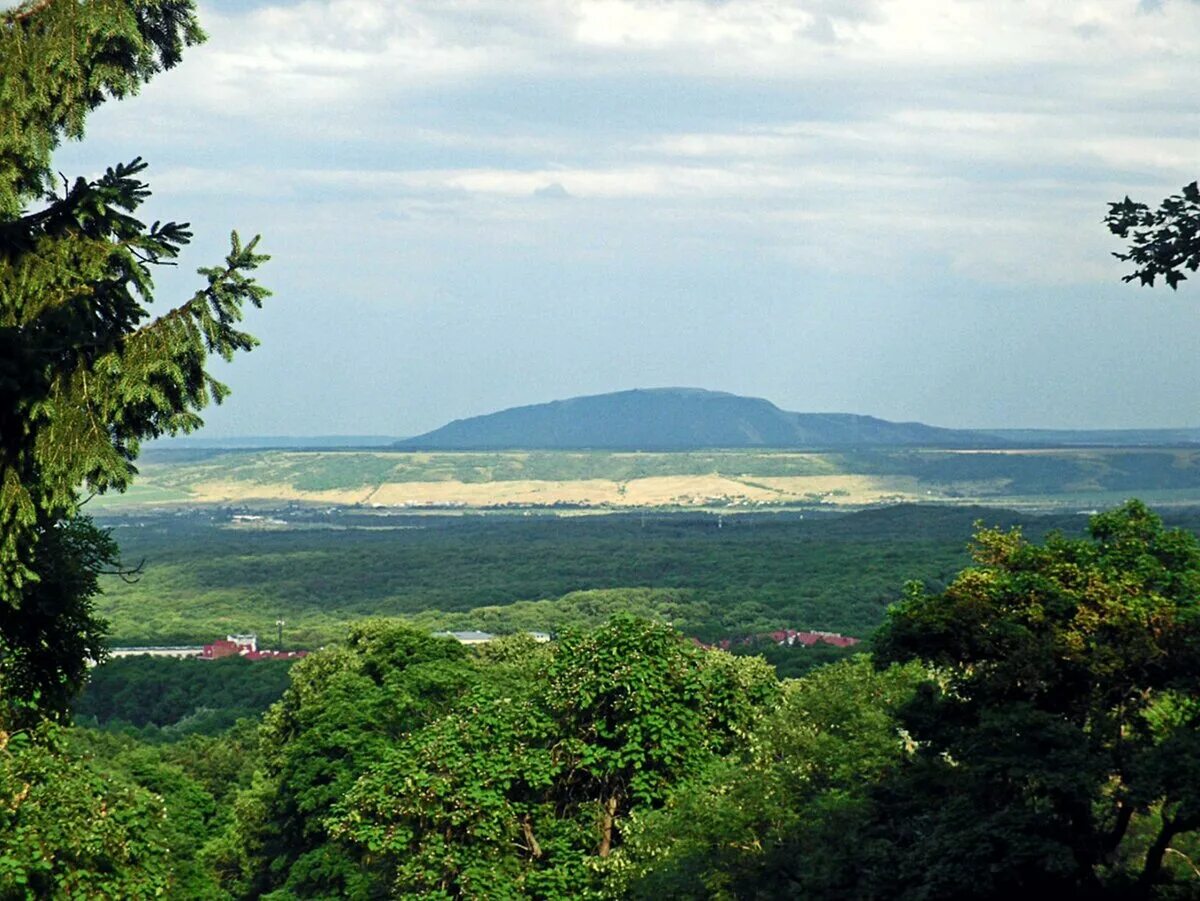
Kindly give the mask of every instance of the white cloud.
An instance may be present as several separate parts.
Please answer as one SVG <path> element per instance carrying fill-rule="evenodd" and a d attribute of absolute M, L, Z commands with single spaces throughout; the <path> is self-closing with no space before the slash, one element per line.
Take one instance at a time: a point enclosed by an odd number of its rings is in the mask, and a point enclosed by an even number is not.
<path fill-rule="evenodd" d="M 140 134 L 148 117 L 170 124 L 146 136 L 167 150 L 156 151 L 155 190 L 201 198 L 239 197 L 286 203 L 290 214 L 339 199 L 360 218 L 344 225 L 351 233 L 382 215 L 396 228 L 435 227 L 448 240 L 511 242 L 511 223 L 570 222 L 577 232 L 592 217 L 610 217 L 614 228 L 669 242 L 677 234 L 701 254 L 748 242 L 817 269 L 838 270 L 863 246 L 894 263 L 907 258 L 1003 281 L 1019 279 L 1033 250 L 1043 258 L 1029 278 L 1105 279 L 1110 265 L 1099 221 L 1106 201 L 1122 194 L 1171 190 L 1196 175 L 1200 3 L 1170 3 L 1147 15 L 1128 0 L 981 2 L 977 0 L 432 0 L 304 0 L 227 12 L 201 10 L 211 41 L 149 87 L 142 99 L 103 112 L 114 136 Z M 193 161 L 190 148 L 221 144 L 221 158 Z M 573 197 L 574 203 L 539 202 L 551 194 Z"/>

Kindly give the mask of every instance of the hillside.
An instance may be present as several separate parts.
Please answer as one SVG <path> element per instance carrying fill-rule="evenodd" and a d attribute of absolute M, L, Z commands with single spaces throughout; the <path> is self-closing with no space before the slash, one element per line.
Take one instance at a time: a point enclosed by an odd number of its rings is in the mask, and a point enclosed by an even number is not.
<path fill-rule="evenodd" d="M 397 448 L 431 450 L 506 449 L 512 448 L 543 449 L 683 450 L 709 448 L 789 448 L 822 449 L 879 446 L 923 446 L 957 448 L 1005 445 L 1003 439 L 966 431 L 937 428 L 918 423 L 896 423 L 868 416 L 839 413 L 797 413 L 786 411 L 764 399 L 690 388 L 632 390 L 524 406 L 454 421 L 434 431 L 395 443 Z"/>

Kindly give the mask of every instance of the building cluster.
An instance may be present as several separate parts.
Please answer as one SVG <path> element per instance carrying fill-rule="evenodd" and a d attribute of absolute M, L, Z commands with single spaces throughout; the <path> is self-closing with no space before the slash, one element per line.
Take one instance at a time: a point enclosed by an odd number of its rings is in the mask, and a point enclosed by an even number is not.
<path fill-rule="evenodd" d="M 859 643 L 859 639 L 833 632 L 821 631 L 803 631 L 791 629 L 783 629 L 770 632 L 751 635 L 733 639 L 727 638 L 707 644 L 693 638 L 694 645 L 702 648 L 727 650 L 736 645 L 754 645 L 769 641 L 778 645 L 811 647 L 820 644 L 824 644 L 842 648 L 850 647 Z"/>
<path fill-rule="evenodd" d="M 204 645 L 200 655 L 201 659 L 209 660 L 235 656 L 239 656 L 249 660 L 280 659 L 293 659 L 307 656 L 308 651 L 259 650 L 257 644 L 257 634 L 245 634 L 229 635 L 223 640 Z"/>
<path fill-rule="evenodd" d="M 134 656 L 151 656 L 211 660 L 237 656 L 250 660 L 297 659 L 307 656 L 308 652 L 303 650 L 285 651 L 260 650 L 256 633 L 229 635 L 224 638 L 201 646 L 157 646 L 112 648 L 108 654 L 109 658 L 116 658 Z"/>
<path fill-rule="evenodd" d="M 500 636 L 488 632 L 469 630 L 471 631 L 441 631 L 433 633 L 434 637 L 445 637 L 452 638 L 466 645 L 474 645 L 483 644 L 494 640 Z M 548 642 L 553 639 L 550 633 L 534 631 L 524 633 L 537 642 Z"/>

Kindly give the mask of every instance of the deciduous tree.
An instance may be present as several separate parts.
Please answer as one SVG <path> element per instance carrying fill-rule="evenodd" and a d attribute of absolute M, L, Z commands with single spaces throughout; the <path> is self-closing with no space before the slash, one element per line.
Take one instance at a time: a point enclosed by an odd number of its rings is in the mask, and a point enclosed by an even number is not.
<path fill-rule="evenodd" d="M 961 573 L 943 594 L 930 594 L 913 585 L 876 639 L 878 662 L 922 660 L 936 669 L 900 717 L 919 749 L 901 776 L 880 789 L 892 812 L 883 819 L 896 847 L 895 879 L 902 897 L 996 897 L 1036 888 L 1094 895 L 1107 890 L 1146 895 L 1163 878 L 1166 851 L 1181 835 L 1200 828 L 1200 566 L 1200 544 L 1192 533 L 1168 529 L 1139 502 L 1093 517 L 1088 540 L 1051 536 L 1042 547 L 1027 543 L 1018 532 L 980 531 L 976 537 L 974 567 Z"/>
<path fill-rule="evenodd" d="M 745 748 L 752 728 L 778 694 L 774 674 L 761 660 L 693 649 L 668 626 L 621 614 L 597 630 L 565 636 L 537 668 L 525 668 L 523 679 L 496 680 L 488 675 L 449 713 L 385 751 L 355 784 L 332 822 L 334 833 L 353 844 L 399 897 L 586 897 L 599 891 L 632 812 L 660 807 L 680 784 L 700 773 L 718 758 Z"/>
<path fill-rule="evenodd" d="M 872 851 L 887 840 L 873 834 L 873 786 L 901 765 L 910 746 L 894 715 L 897 708 L 908 701 L 925 672 L 918 664 L 878 671 L 865 656 L 816 669 L 803 679 L 784 681 L 781 701 L 762 716 L 745 753 L 722 758 L 696 778 L 677 787 L 663 809 L 633 815 L 606 894 L 615 898 L 832 898 L 873 896 L 857 889 L 872 882 L 866 873 L 880 856 Z"/>
<path fill-rule="evenodd" d="M 474 672 L 463 646 L 451 639 L 437 638 L 385 620 L 367 620 L 354 626 L 344 643 L 306 658 L 291 669 L 291 684 L 280 701 L 266 715 L 260 737 L 261 769 L 252 788 L 238 801 L 238 813 L 223 861 L 217 860 L 228 887 L 238 895 L 254 896 L 281 889 L 293 896 L 362 897 L 373 877 L 345 847 L 331 835 L 327 822 L 336 806 L 368 768 L 408 735 L 445 711 L 474 681 Z"/>

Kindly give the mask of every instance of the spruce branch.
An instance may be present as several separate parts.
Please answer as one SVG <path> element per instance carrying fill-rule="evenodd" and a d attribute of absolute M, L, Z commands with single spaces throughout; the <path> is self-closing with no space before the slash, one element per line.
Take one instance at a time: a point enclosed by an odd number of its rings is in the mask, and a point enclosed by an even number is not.
<path fill-rule="evenodd" d="M 56 0 L 30 0 L 5 13 L 3 19 L 5 25 L 14 25 L 28 20 L 52 5 Z"/>

